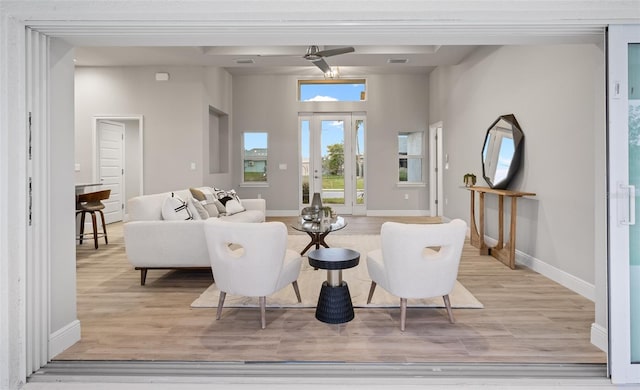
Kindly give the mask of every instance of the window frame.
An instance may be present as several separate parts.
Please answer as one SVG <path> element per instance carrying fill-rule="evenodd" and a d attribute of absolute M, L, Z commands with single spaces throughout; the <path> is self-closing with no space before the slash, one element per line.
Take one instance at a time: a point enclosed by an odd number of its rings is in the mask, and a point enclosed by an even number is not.
<path fill-rule="evenodd" d="M 269 133 L 265 131 L 243 131 L 241 138 L 241 159 L 240 164 L 241 168 L 240 173 L 240 187 L 269 187 L 269 169 L 268 156 L 269 144 Z M 245 144 L 247 134 L 264 134 L 266 137 L 266 147 L 264 148 L 266 152 L 264 156 L 252 156 L 248 159 L 251 161 L 265 161 L 265 173 L 266 177 L 264 181 L 245 181 L 245 163 L 247 160 Z"/>
<path fill-rule="evenodd" d="M 396 138 L 397 142 L 397 156 L 396 165 L 398 168 L 396 179 L 397 178 L 397 187 L 423 187 L 426 185 L 425 180 L 425 131 L 421 130 L 414 131 L 398 131 Z M 407 159 L 407 164 L 410 159 L 420 159 L 420 181 L 408 181 L 400 181 L 400 163 L 402 159 Z M 401 154 L 400 147 L 400 136 L 405 135 L 415 134 L 417 133 L 421 134 L 420 147 L 420 154 L 409 154 L 408 149 L 406 154 Z"/>
<path fill-rule="evenodd" d="M 306 101 L 301 99 L 302 95 L 301 91 L 302 85 L 325 84 L 333 85 L 350 84 L 364 84 L 364 91 L 361 92 L 361 98 L 358 100 L 347 100 L 329 101 L 329 103 L 360 102 L 365 102 L 367 98 L 367 83 L 366 79 L 362 78 L 358 78 L 356 79 L 297 79 L 297 98 L 298 102 L 307 104 L 316 103 L 318 102 L 314 101 Z"/>

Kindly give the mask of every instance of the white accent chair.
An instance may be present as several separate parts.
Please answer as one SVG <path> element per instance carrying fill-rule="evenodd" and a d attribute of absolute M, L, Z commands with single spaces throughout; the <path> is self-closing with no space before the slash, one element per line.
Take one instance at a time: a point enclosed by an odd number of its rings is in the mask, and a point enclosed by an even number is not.
<path fill-rule="evenodd" d="M 220 319 L 226 293 L 251 297 L 259 297 L 262 330 L 266 327 L 266 297 L 280 290 L 288 285 L 292 284 L 299 303 L 301 300 L 297 282 L 302 263 L 302 257 L 295 251 L 287 249 L 287 229 L 284 223 L 278 222 L 250 223 L 227 222 L 216 219 L 209 219 L 204 222 L 204 229 L 213 275 L 216 285 L 220 292 L 216 318 Z"/>
<path fill-rule="evenodd" d="M 371 300 L 377 284 L 390 293 L 400 297 L 401 316 L 400 325 L 401 331 L 405 330 L 407 298 L 427 298 L 443 296 L 451 324 L 455 322 L 448 295 L 454 288 L 466 233 L 467 224 L 458 218 L 448 223 L 436 224 L 406 224 L 386 221 L 381 228 L 381 249 L 372 251 L 367 254 L 368 273 L 372 281 L 367 303 Z"/>

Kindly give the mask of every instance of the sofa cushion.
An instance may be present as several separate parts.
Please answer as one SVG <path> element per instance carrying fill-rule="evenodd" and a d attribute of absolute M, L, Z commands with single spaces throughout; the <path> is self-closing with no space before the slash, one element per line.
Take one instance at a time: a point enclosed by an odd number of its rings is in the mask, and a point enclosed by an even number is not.
<path fill-rule="evenodd" d="M 170 197 L 165 198 L 162 208 L 162 215 L 163 219 L 168 220 L 192 220 L 193 217 L 188 209 L 187 204 L 180 198 L 176 196 L 172 193 Z"/>
<path fill-rule="evenodd" d="M 265 219 L 264 213 L 258 210 L 246 210 L 246 211 L 238 213 L 231 215 L 221 215 L 219 218 L 222 220 L 232 222 L 256 222 L 254 223 L 264 222 L 264 217 Z"/>

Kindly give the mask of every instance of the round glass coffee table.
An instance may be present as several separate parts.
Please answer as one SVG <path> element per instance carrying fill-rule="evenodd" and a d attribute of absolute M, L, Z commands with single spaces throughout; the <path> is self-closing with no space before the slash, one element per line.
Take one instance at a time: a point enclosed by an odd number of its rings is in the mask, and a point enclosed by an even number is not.
<path fill-rule="evenodd" d="M 315 246 L 315 249 L 319 249 L 321 245 L 326 248 L 330 247 L 325 241 L 326 236 L 332 232 L 342 229 L 348 225 L 346 221 L 342 224 L 338 225 L 334 224 L 329 225 L 329 224 L 324 225 L 317 222 L 304 221 L 299 221 L 290 225 L 295 230 L 305 232 L 312 239 L 309 243 L 299 254 L 304 255 L 311 247 Z"/>

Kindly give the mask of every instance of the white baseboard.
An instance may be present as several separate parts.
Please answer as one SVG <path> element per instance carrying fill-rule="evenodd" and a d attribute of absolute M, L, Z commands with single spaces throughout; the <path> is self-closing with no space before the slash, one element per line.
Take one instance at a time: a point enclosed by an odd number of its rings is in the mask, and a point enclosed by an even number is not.
<path fill-rule="evenodd" d="M 592 301 L 595 301 L 595 286 L 566 272 L 544 262 L 520 251 L 516 251 L 516 263 L 525 266 L 571 290 Z M 497 240 L 486 236 L 486 241 L 489 246 L 496 245 Z"/>
<path fill-rule="evenodd" d="M 266 212 L 266 216 L 271 217 L 290 217 L 299 216 L 300 214 L 300 210 L 267 210 Z"/>
<path fill-rule="evenodd" d="M 369 210 L 366 212 L 366 216 L 430 216 L 430 210 Z M 296 216 L 300 215 L 300 210 L 266 210 L 266 216 L 273 217 L 287 217 Z"/>
<path fill-rule="evenodd" d="M 75 320 L 64 327 L 49 335 L 49 359 L 53 358 L 77 342 L 81 340 L 81 328 L 79 320 Z"/>
<path fill-rule="evenodd" d="M 590 340 L 592 344 L 602 350 L 603 352 L 608 353 L 608 333 L 607 329 L 600 325 L 596 323 L 592 323 L 591 330 L 591 336 Z"/>
<path fill-rule="evenodd" d="M 379 217 L 390 216 L 430 216 L 430 210 L 367 210 L 366 216 L 375 216 Z"/>

